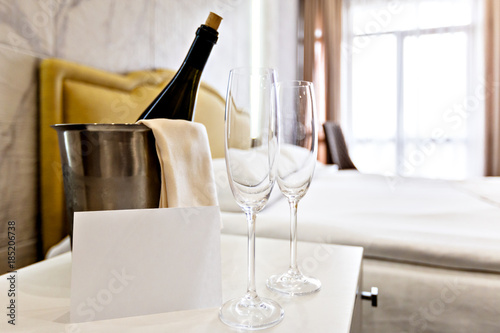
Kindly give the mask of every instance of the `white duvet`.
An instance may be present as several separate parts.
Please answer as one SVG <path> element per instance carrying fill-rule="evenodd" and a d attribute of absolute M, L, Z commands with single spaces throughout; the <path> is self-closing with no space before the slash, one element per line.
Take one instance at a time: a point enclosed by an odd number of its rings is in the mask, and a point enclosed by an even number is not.
<path fill-rule="evenodd" d="M 325 167 L 319 169 L 308 192 L 298 206 L 298 240 L 361 246 L 365 247 L 365 257 L 426 264 L 435 266 L 500 272 L 500 206 L 493 201 L 500 197 L 500 185 L 490 183 L 486 194 L 484 183 L 478 180 L 467 183 L 418 179 L 388 178 L 383 176 L 362 174 L 355 171 L 338 171 Z M 287 202 L 283 197 L 269 205 L 257 216 L 257 236 L 288 239 L 289 235 L 289 211 Z M 247 229 L 243 213 L 222 212 L 224 233 L 245 234 Z M 487 200 L 488 195 L 495 199 Z"/>

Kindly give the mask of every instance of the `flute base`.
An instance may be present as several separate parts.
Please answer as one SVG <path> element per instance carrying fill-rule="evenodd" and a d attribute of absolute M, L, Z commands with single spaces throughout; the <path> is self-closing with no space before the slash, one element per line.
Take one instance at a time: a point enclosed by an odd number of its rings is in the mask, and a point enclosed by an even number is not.
<path fill-rule="evenodd" d="M 284 310 L 278 303 L 270 299 L 246 295 L 244 297 L 232 299 L 223 304 L 219 312 L 220 320 L 225 324 L 234 328 L 237 328 L 249 330 L 256 330 L 270 328 L 280 323 L 284 316 Z"/>
<path fill-rule="evenodd" d="M 291 296 L 296 296 L 305 295 L 317 292 L 321 289 L 321 282 L 317 279 L 313 277 L 308 277 L 303 275 L 299 270 L 289 269 L 286 273 L 279 275 L 274 275 L 268 278 L 266 285 L 270 290 Z"/>

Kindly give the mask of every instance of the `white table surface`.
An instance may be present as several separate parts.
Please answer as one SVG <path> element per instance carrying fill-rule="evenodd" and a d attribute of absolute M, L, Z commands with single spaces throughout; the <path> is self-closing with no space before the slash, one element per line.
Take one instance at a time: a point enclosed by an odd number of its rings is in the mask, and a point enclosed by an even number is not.
<path fill-rule="evenodd" d="M 154 332 L 232 332 L 237 331 L 221 323 L 218 317 L 218 308 L 213 308 L 165 313 L 76 324 L 69 323 L 71 260 L 70 252 L 51 259 L 20 269 L 17 274 L 16 326 L 8 325 L 5 306 L 9 300 L 7 294 L 8 286 L 6 274 L 0 277 L 0 297 L 3 310 L 0 322 L 0 332 Z M 271 274 L 279 273 L 287 268 L 289 257 L 289 241 L 256 238 L 256 271 L 257 291 L 259 295 L 272 298 L 278 301 L 285 309 L 285 317 L 279 325 L 264 331 L 275 332 L 350 332 L 363 254 L 363 248 L 299 242 L 298 251 L 299 266 L 303 266 L 303 271 L 320 279 L 322 283 L 321 291 L 311 295 L 296 297 L 281 296 L 266 289 L 265 280 Z M 223 290 L 224 301 L 234 297 L 242 296 L 246 290 L 246 237 L 221 235 Z"/>

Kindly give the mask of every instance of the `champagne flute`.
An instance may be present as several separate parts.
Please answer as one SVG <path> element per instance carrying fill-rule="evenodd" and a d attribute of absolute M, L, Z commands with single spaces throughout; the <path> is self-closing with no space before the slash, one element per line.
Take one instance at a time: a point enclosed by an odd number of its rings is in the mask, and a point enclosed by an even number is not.
<path fill-rule="evenodd" d="M 305 81 L 279 82 L 277 86 L 280 114 L 280 149 L 278 157 L 278 185 L 283 195 L 288 199 L 290 207 L 290 266 L 284 274 L 270 276 L 266 284 L 269 289 L 292 296 L 309 294 L 318 291 L 321 287 L 321 283 L 318 279 L 306 276 L 302 274 L 297 264 L 297 211 L 298 203 L 306 193 L 312 180 L 317 158 L 317 147 L 318 143 L 317 124 L 313 83 Z"/>
<path fill-rule="evenodd" d="M 248 228 L 247 260 L 248 268 L 247 293 L 241 297 L 232 299 L 223 304 L 220 309 L 219 316 L 222 322 L 233 327 L 253 330 L 271 327 L 279 323 L 284 318 L 284 311 L 280 305 L 273 300 L 259 297 L 256 290 L 255 281 L 255 230 L 256 214 L 263 209 L 268 200 L 274 184 L 276 175 L 278 143 L 278 120 L 276 86 L 276 72 L 272 69 L 237 68 L 230 71 L 226 102 L 225 125 L 225 157 L 230 186 L 236 201 L 246 215 Z"/>

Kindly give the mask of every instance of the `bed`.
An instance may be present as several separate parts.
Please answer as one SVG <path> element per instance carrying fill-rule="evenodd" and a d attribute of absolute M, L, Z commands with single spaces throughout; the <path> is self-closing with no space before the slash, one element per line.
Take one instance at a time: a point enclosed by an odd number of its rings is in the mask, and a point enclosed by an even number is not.
<path fill-rule="evenodd" d="M 423 332 L 500 332 L 500 180 L 485 178 L 459 182 L 404 178 L 391 178 L 378 175 L 370 175 L 351 170 L 346 171 L 318 164 L 315 176 L 308 193 L 298 205 L 298 240 L 326 243 L 363 246 L 365 250 L 363 279 L 364 291 L 375 285 L 379 288 L 379 307 L 363 306 L 363 331 L 384 333 Z M 289 213 L 287 201 L 275 187 L 269 205 L 257 216 L 257 237 L 289 239 Z M 245 217 L 229 200 L 220 161 L 214 161 L 224 227 L 222 233 L 246 235 Z M 321 258 L 301 258 L 299 249 L 299 265 L 313 274 L 315 265 L 321 264 Z"/>

